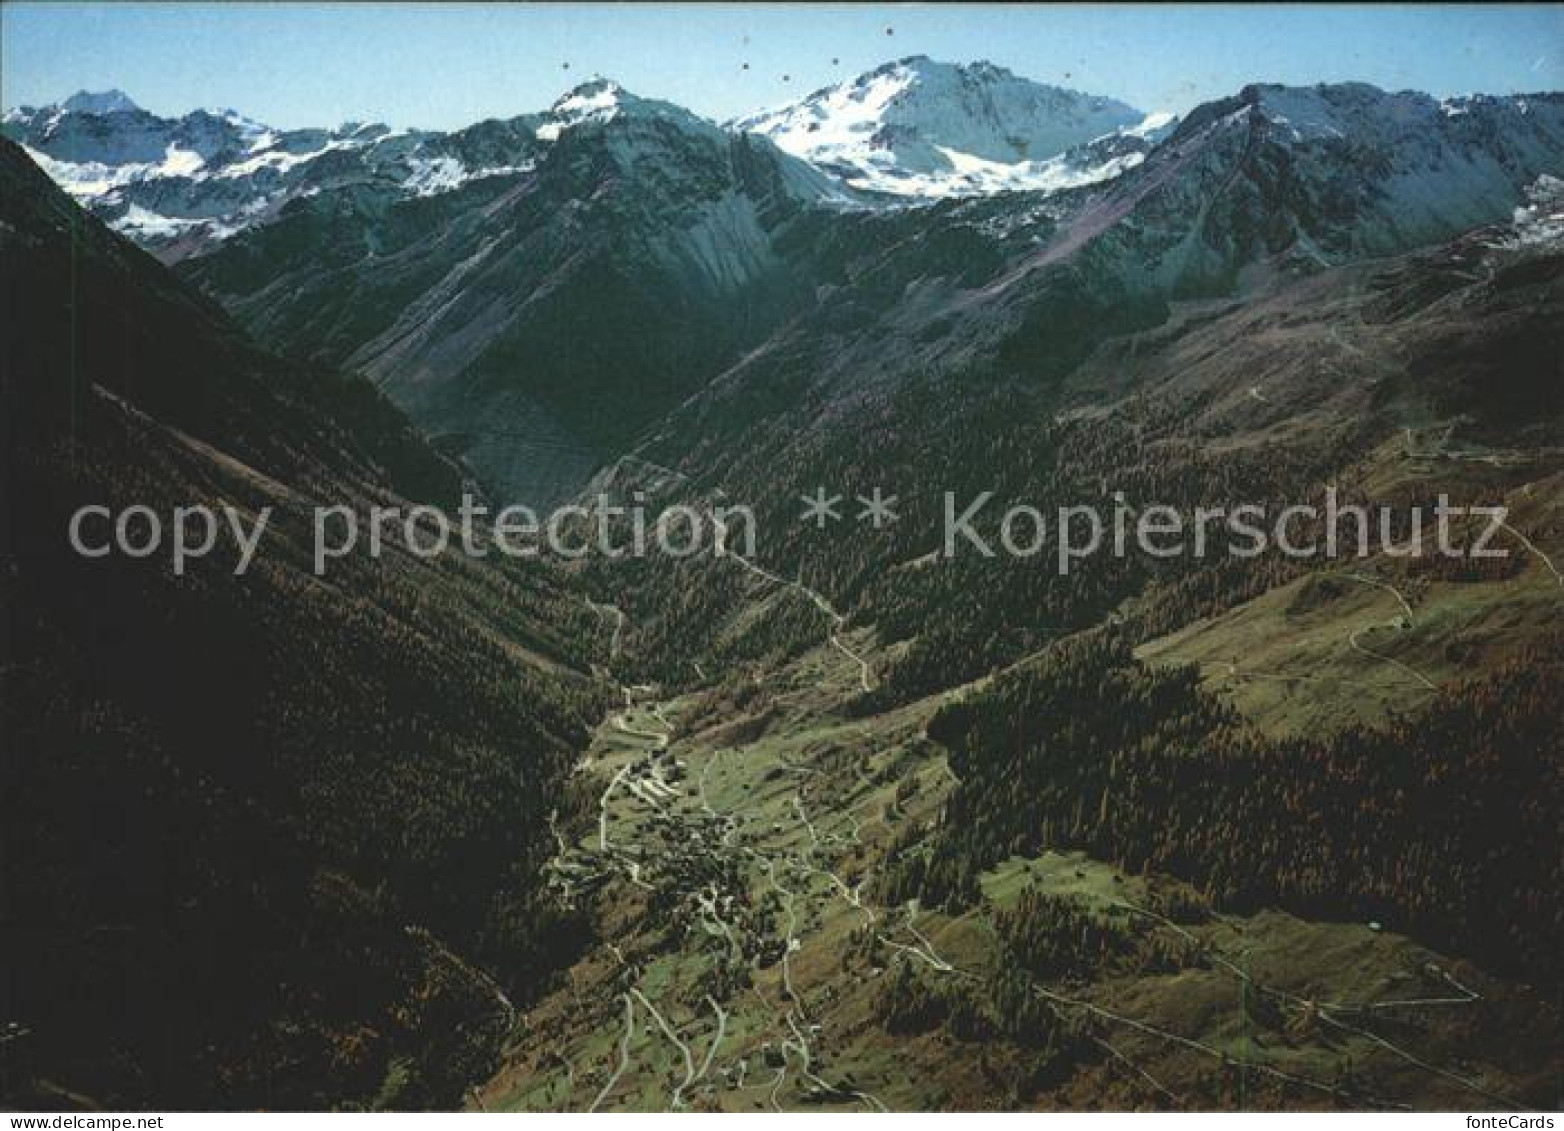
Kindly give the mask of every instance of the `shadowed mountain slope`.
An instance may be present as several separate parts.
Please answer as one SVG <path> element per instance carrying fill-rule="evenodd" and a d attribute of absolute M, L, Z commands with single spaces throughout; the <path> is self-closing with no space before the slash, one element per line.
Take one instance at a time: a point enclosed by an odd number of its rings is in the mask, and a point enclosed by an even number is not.
<path fill-rule="evenodd" d="M 4 826 L 4 1017 L 15 1026 L 0 1052 L 0 1095 L 23 1107 L 316 1107 L 340 1104 L 450 1105 L 508 1026 L 509 997 L 529 993 L 568 931 L 538 899 L 542 820 L 600 702 L 580 647 L 597 621 L 556 576 L 451 558 L 423 560 L 394 538 L 380 561 L 356 555 L 322 578 L 311 573 L 312 508 L 452 500 L 460 485 L 458 471 L 419 440 L 399 413 L 361 379 L 278 361 L 156 262 L 81 212 L 10 142 L 0 142 L 0 248 L 7 333 L 3 363 L 3 525 L 5 666 L 0 681 L 7 810 Z M 84 504 L 153 507 L 167 527 L 175 507 L 232 505 L 247 527 L 269 506 L 272 520 L 243 577 L 231 537 L 175 577 L 168 555 L 81 557 L 67 543 L 69 518 Z M 94 546 L 110 525 L 94 519 L 83 530 Z"/>

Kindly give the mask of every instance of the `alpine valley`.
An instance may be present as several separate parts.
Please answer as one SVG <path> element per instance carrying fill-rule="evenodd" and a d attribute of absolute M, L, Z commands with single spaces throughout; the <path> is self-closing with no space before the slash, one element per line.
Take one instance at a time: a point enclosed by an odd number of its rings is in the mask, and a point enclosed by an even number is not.
<path fill-rule="evenodd" d="M 0 1095 L 10 1106 L 75 1108 L 890 1109 L 1515 1109 L 1559 1106 L 1564 935 L 1564 93 L 1440 98 L 1358 84 L 1247 87 L 1181 115 L 919 55 L 723 124 L 595 77 L 541 110 L 444 133 L 367 124 L 277 130 L 227 109 L 160 118 L 117 90 L 6 111 L 0 155 L 4 312 L 0 718 L 7 790 Z M 1295 537 L 1323 536 L 1324 503 L 1505 508 L 1501 525 L 1457 519 L 1457 544 L 1491 538 L 1504 557 L 1406 555 L 1383 543 L 1352 556 L 1102 554 L 1055 568 L 1064 529 L 1047 529 L 1034 555 L 997 554 L 1004 507 L 1316 506 Z M 466 488 L 495 504 L 754 509 L 752 547 L 714 520 L 715 551 L 684 558 L 425 557 L 411 544 L 310 571 L 311 508 L 456 503 Z M 85 503 L 273 507 L 271 540 L 242 577 L 221 552 L 179 577 L 158 557 L 83 559 L 65 541 L 68 516 Z M 941 544 L 948 496 L 993 499 L 961 548 Z M 843 515 L 800 522 L 805 500 L 827 495 Z"/>

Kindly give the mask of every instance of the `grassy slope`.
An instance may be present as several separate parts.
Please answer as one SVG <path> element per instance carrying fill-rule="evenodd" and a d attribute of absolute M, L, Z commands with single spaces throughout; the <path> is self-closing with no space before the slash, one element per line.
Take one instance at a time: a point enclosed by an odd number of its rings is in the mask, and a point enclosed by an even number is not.
<path fill-rule="evenodd" d="M 1151 663 L 1197 663 L 1207 684 L 1270 733 L 1317 733 L 1353 722 L 1376 723 L 1426 703 L 1441 685 L 1492 669 L 1554 629 L 1564 597 L 1564 583 L 1554 570 L 1564 559 L 1564 474 L 1541 466 L 1541 477 L 1517 485 L 1490 487 L 1477 496 L 1507 507 L 1509 528 L 1495 535 L 1493 546 L 1510 554 L 1497 577 L 1442 575 L 1384 554 L 1339 561 L 1139 647 L 1137 655 Z M 1375 458 L 1381 478 L 1424 473 L 1397 445 L 1387 445 Z M 1436 481 L 1442 491 L 1470 485 L 1446 472 Z M 1471 531 L 1472 523 L 1460 523 L 1455 529 Z"/>
<path fill-rule="evenodd" d="M 1558 1053 L 1549 1033 L 1553 1008 L 1530 990 L 1496 981 L 1459 959 L 1430 952 L 1412 939 L 1360 923 L 1308 922 L 1274 910 L 1178 926 L 1141 918 L 1143 927 L 1173 944 L 1190 931 L 1201 954 L 1176 971 L 1107 968 L 1089 982 L 1051 987 L 1082 1004 L 1061 1007 L 1072 1018 L 1099 1008 L 1093 1031 L 1115 1051 L 1086 1058 L 1054 1081 L 1040 1076 L 1037 1055 L 1004 1041 L 965 1043 L 943 1028 L 912 1036 L 890 1036 L 874 1020 L 877 998 L 902 963 L 934 982 L 964 978 L 929 961 L 979 973 L 998 956 L 994 919 L 1027 886 L 1077 897 L 1101 916 L 1129 920 L 1189 889 L 1168 878 L 1128 876 L 1078 853 L 1013 858 L 982 875 L 983 903 L 959 917 L 917 910 L 908 929 L 908 909 L 858 906 L 844 893 L 874 874 L 893 839 L 936 820 L 952 780 L 921 730 L 937 699 L 868 720 L 843 719 L 834 708 L 853 692 L 855 673 L 840 653 L 823 649 L 776 673 L 748 715 L 767 719 L 763 732 L 735 739 L 732 725 L 709 727 L 698 694 L 663 705 L 685 773 L 659 812 L 623 784 L 642 775 L 658 744 L 611 723 L 602 728 L 581 771 L 583 806 L 564 834 L 563 874 L 602 882 L 585 900 L 598 910 L 606 945 L 587 954 L 531 1013 L 505 1068 L 478 1096 L 487 1109 L 582 1110 L 662 1110 L 685 1078 L 684 1058 L 637 998 L 627 1067 L 604 1093 L 621 1057 L 626 995 L 637 989 L 668 1019 L 700 1070 L 719 1030 L 711 993 L 728 1017 L 708 1070 L 682 1092 L 688 1107 L 733 1110 L 810 1107 L 1203 1107 L 1492 1107 L 1500 1096 L 1547 1105 Z M 791 899 L 800 946 L 789 955 L 787 976 L 775 958 L 753 970 L 753 985 L 724 996 L 712 983 L 728 944 L 701 913 L 696 895 L 720 858 L 738 867 L 737 906 L 769 909 L 738 934 L 745 940 L 786 938 L 789 902 L 774 893 L 766 858 Z M 1243 1003 L 1243 981 L 1224 959 L 1267 988 L 1321 1001 L 1367 1003 L 1412 998 L 1462 997 L 1438 970 L 1481 995 L 1477 1000 L 1348 1016 L 1391 1044 Z M 643 861 L 644 890 L 598 850 L 597 797 L 629 765 L 607 806 L 610 845 Z M 789 1011 L 809 1037 L 809 1071 L 842 1091 L 829 1099 L 805 1073 Z M 633 730 L 656 734 L 663 724 L 642 705 L 620 720 Z M 714 812 L 743 818 L 726 846 L 701 797 Z M 885 943 L 869 952 L 860 933 L 872 915 Z M 1307 1078 L 1319 1085 L 1282 1084 L 1267 1068 Z M 917 791 L 898 807 L 897 785 L 910 778 Z"/>

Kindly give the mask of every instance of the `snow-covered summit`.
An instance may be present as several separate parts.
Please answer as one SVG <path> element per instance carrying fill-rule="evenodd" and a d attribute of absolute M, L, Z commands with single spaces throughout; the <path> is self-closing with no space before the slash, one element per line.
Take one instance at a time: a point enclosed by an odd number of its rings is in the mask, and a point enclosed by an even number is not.
<path fill-rule="evenodd" d="M 54 106 L 13 108 L 4 115 L 3 128 L 61 187 L 116 228 L 152 247 L 174 242 L 192 250 L 273 218 L 293 199 L 344 184 L 391 184 L 412 198 L 450 191 L 477 179 L 525 173 L 540 143 L 526 122 L 490 122 L 452 133 L 389 129 L 385 124 L 348 122 L 337 128 L 276 129 L 232 109 L 197 109 L 178 117 L 160 117 L 137 107 L 123 92 L 78 93 Z"/>
<path fill-rule="evenodd" d="M 986 61 L 959 66 L 914 55 L 818 91 L 788 105 L 733 121 L 730 128 L 765 135 L 783 149 L 839 176 L 856 189 L 913 196 L 967 195 L 1007 189 L 1056 188 L 1110 174 L 1123 165 L 1095 171 L 1066 159 L 1070 151 L 1106 136 L 1165 124 L 1165 116 L 1156 122 L 1120 101 L 1031 81 Z"/>
<path fill-rule="evenodd" d="M 621 99 L 627 96 L 620 86 L 611 80 L 599 79 L 580 85 L 561 96 L 544 115 L 545 120 L 536 131 L 542 140 L 555 140 L 563 131 L 588 122 L 604 123 L 612 120 L 621 112 Z"/>
<path fill-rule="evenodd" d="M 545 142 L 557 140 L 562 134 L 581 126 L 617 124 L 615 129 L 659 121 L 670 123 L 689 133 L 715 137 L 722 132 L 714 123 L 676 104 L 636 95 L 612 79 L 595 78 L 566 92 L 541 116 L 536 128 L 537 137 Z"/>
<path fill-rule="evenodd" d="M 637 183 L 678 193 L 693 164 L 724 160 L 734 137 L 712 122 L 671 103 L 639 97 L 608 78 L 594 78 L 564 93 L 546 110 L 448 132 L 391 128 L 381 123 L 346 122 L 335 128 L 276 129 L 232 109 L 200 109 L 169 119 L 136 108 L 121 92 L 81 93 L 57 105 L 7 110 L 2 127 L 56 182 L 116 228 L 154 248 L 178 242 L 174 254 L 187 255 L 277 216 L 293 201 L 344 186 L 369 186 L 411 199 L 458 191 L 475 182 L 528 175 L 566 136 L 593 134 L 609 158 L 637 171 Z M 789 195 L 824 200 L 841 192 L 835 181 L 790 157 L 781 177 Z"/>

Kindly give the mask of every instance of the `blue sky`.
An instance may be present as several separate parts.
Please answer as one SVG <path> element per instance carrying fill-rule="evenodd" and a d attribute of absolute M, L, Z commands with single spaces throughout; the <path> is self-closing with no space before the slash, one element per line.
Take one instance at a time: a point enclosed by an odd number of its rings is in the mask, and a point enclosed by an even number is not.
<path fill-rule="evenodd" d="M 783 102 L 896 57 L 919 53 L 958 63 L 985 58 L 1032 78 L 1120 98 L 1145 110 L 1182 110 L 1255 81 L 1302 83 L 1355 79 L 1438 94 L 1564 89 L 1564 6 L 1276 6 L 733 5 L 79 4 L 20 2 L 0 6 L 0 102 L 7 106 L 53 102 L 76 90 L 118 87 L 155 113 L 177 114 L 198 106 L 232 108 L 282 127 L 364 120 L 442 128 L 544 108 L 564 89 L 596 74 L 610 75 L 638 94 L 668 99 L 718 119 Z"/>

